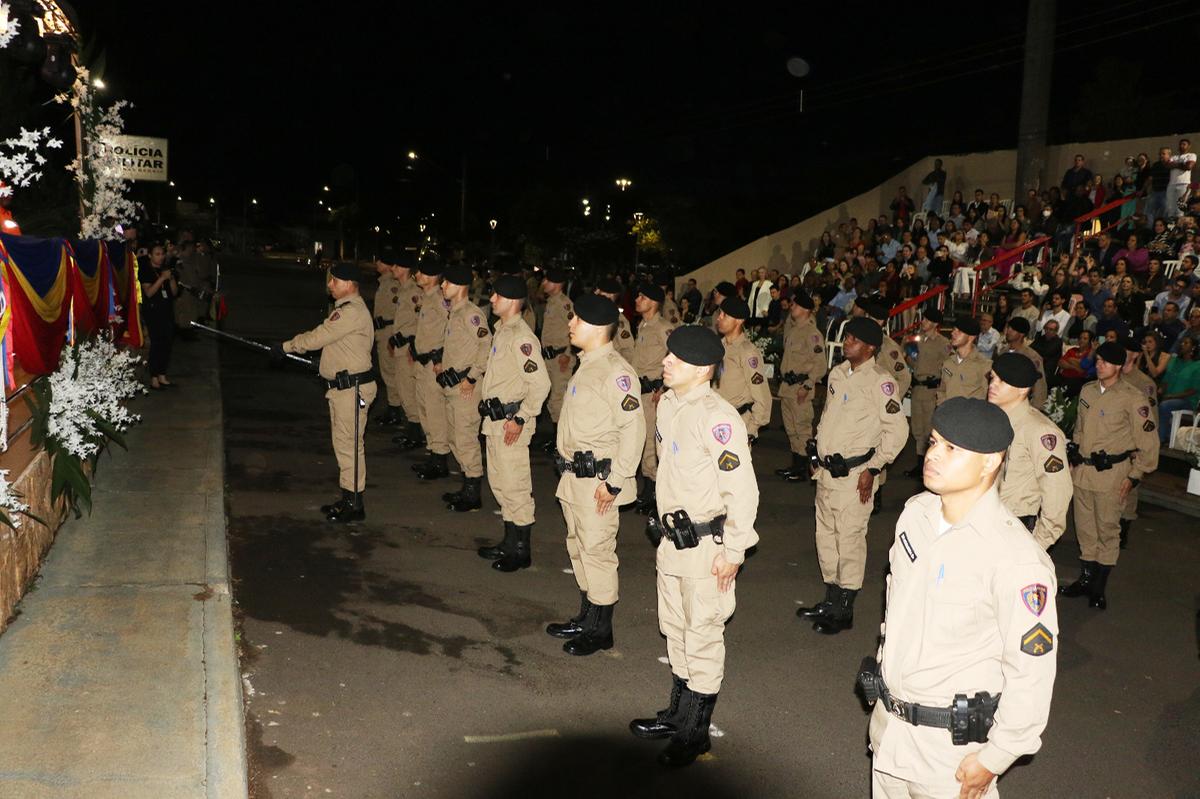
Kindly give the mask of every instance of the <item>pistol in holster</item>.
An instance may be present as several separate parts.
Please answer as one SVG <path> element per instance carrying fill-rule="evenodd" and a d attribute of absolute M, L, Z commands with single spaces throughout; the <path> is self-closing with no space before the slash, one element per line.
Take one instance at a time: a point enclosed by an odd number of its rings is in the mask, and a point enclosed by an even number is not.
<path fill-rule="evenodd" d="M 817 444 L 815 439 L 808 439 L 805 445 L 805 451 L 810 463 L 811 468 L 814 472 L 823 465 L 820 457 L 818 453 Z"/>

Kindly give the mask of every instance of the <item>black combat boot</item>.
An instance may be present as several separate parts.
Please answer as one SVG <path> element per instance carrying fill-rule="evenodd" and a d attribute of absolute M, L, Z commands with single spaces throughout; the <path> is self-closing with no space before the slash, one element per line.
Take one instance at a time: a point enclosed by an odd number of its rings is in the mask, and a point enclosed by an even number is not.
<path fill-rule="evenodd" d="M 1057 592 L 1059 596 L 1070 597 L 1090 596 L 1091 585 L 1096 575 L 1096 571 L 1099 564 L 1094 562 L 1081 560 L 1080 574 L 1077 580 L 1069 585 L 1059 587 Z"/>
<path fill-rule="evenodd" d="M 813 479 L 811 463 L 806 455 L 795 455 L 797 462 L 790 471 L 785 480 L 790 483 L 796 483 L 807 482 Z"/>
<path fill-rule="evenodd" d="M 681 701 L 682 696 L 687 689 L 687 682 L 672 672 L 672 686 L 669 703 L 666 709 L 658 711 L 654 718 L 636 719 L 630 722 L 629 728 L 634 736 L 645 739 L 659 739 L 669 737 L 675 733 L 683 721 L 683 713 L 686 709 Z"/>
<path fill-rule="evenodd" d="M 430 452 L 426 460 L 418 464 L 414 464 L 413 469 L 422 480 L 432 480 L 442 478 L 449 476 L 449 470 L 447 464 L 447 453 L 434 453 Z"/>
<path fill-rule="evenodd" d="M 467 478 L 464 473 L 460 487 L 457 491 L 449 491 L 442 494 L 441 497 L 442 501 L 448 504 L 454 503 L 460 499 L 466 489 Z"/>
<path fill-rule="evenodd" d="M 789 478 L 793 475 L 799 473 L 803 470 L 806 474 L 807 470 L 804 469 L 806 458 L 798 453 L 791 452 L 792 460 L 790 466 L 784 468 L 776 469 L 775 474 L 784 478 Z"/>
<path fill-rule="evenodd" d="M 364 492 L 350 492 L 349 498 L 343 506 L 327 515 L 327 520 L 332 522 L 345 523 L 357 522 L 365 520 Z"/>
<path fill-rule="evenodd" d="M 492 560 L 497 560 L 504 557 L 506 552 L 512 548 L 515 542 L 515 527 L 513 523 L 509 521 L 504 521 L 504 535 L 502 541 L 498 544 L 486 546 L 478 548 L 477 553 L 481 558 Z"/>
<path fill-rule="evenodd" d="M 567 641 L 563 646 L 563 650 L 569 654 L 579 656 L 587 656 L 601 650 L 611 649 L 613 645 L 612 618 L 615 605 L 591 605 L 589 615 L 583 622 L 584 630 L 581 634 Z"/>
<path fill-rule="evenodd" d="M 465 478 L 461 494 L 454 500 L 447 505 L 447 509 L 459 512 L 478 511 L 481 507 L 481 477 Z"/>
<path fill-rule="evenodd" d="M 585 592 L 581 591 L 581 601 L 579 613 L 566 622 L 549 624 L 545 629 L 546 633 L 552 637 L 570 639 L 583 633 L 585 621 L 588 617 L 592 606 Z"/>
<path fill-rule="evenodd" d="M 530 540 L 532 525 L 515 526 L 515 540 L 513 546 L 506 550 L 503 557 L 492 564 L 493 569 L 507 573 L 531 567 L 531 549 Z"/>
<path fill-rule="evenodd" d="M 543 434 L 540 441 L 532 444 L 533 447 L 548 454 L 554 454 L 557 449 L 557 424 L 547 417 L 547 422 L 543 425 L 539 425 L 539 429 Z"/>
<path fill-rule="evenodd" d="M 658 757 L 658 762 L 662 765 L 670 767 L 683 767 L 691 764 L 698 756 L 707 752 L 712 748 L 709 733 L 711 718 L 718 694 L 700 694 L 686 689 L 686 707 L 682 725 L 672 736 L 667 746 Z"/>
<path fill-rule="evenodd" d="M 327 517 L 332 513 L 336 511 L 340 511 L 343 506 L 353 501 L 353 492 L 345 489 L 341 489 L 341 495 L 339 499 L 332 503 L 320 506 L 320 512 Z"/>
<path fill-rule="evenodd" d="M 825 584 L 826 591 L 824 599 L 814 605 L 800 608 L 795 612 L 797 616 L 802 619 L 814 621 L 821 619 L 826 619 L 830 617 L 835 603 L 836 603 L 839 589 L 835 584 Z"/>
<path fill-rule="evenodd" d="M 375 425 L 378 427 L 393 427 L 403 425 L 406 421 L 405 415 L 400 407 L 388 405 L 387 410 L 383 415 L 376 420 Z"/>
<path fill-rule="evenodd" d="M 426 440 L 420 426 L 417 422 L 409 421 L 406 426 L 406 431 L 399 435 L 393 437 L 392 442 L 397 445 L 403 450 L 422 448 L 426 445 Z"/>
<path fill-rule="evenodd" d="M 853 606 L 858 590 L 847 589 L 839 587 L 836 601 L 827 618 L 818 618 L 814 624 L 814 630 L 822 634 L 833 635 L 853 628 Z"/>
<path fill-rule="evenodd" d="M 1095 570 L 1092 582 L 1089 588 L 1089 607 L 1102 610 L 1105 610 L 1107 606 L 1107 601 L 1105 593 L 1109 575 L 1113 567 L 1095 563 Z"/>
<path fill-rule="evenodd" d="M 1132 522 L 1132 519 L 1121 518 L 1120 521 L 1119 548 L 1123 550 L 1127 549 L 1129 534 Z"/>
<path fill-rule="evenodd" d="M 656 497 L 655 493 L 656 489 L 655 481 L 644 476 L 642 490 L 634 504 L 634 509 L 639 513 L 646 515 L 656 514 Z"/>
<path fill-rule="evenodd" d="M 871 515 L 874 516 L 878 515 L 882 509 L 882 487 L 878 487 L 875 492 L 873 502 L 873 507 Z"/>

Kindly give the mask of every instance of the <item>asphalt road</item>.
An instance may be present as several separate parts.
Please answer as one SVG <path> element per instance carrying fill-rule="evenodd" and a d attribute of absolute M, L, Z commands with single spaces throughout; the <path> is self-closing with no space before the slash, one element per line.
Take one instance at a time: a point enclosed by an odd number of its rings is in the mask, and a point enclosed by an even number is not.
<path fill-rule="evenodd" d="M 728 628 L 726 682 L 713 719 L 720 731 L 711 754 L 682 772 L 665 772 L 653 762 L 660 743 L 634 740 L 625 729 L 629 719 L 661 708 L 670 684 L 664 644 L 657 630 L 652 551 L 642 533 L 643 517 L 624 514 L 619 547 L 622 597 L 615 614 L 615 649 L 589 658 L 568 657 L 542 627 L 576 612 L 578 596 L 563 543 L 564 525 L 553 498 L 554 478 L 548 457 L 535 455 L 534 474 L 538 519 L 533 538 L 534 568 L 508 576 L 492 571 L 473 551 L 501 531 L 490 492 L 480 513 L 455 514 L 438 500 L 458 479 L 421 483 L 381 430 L 368 433 L 368 522 L 352 528 L 327 524 L 316 510 L 338 492 L 325 401 L 315 381 L 298 368 L 273 369 L 255 352 L 226 344 L 221 351 L 233 574 L 242 627 L 255 796 L 264 797 L 374 797 L 657 796 L 688 791 L 704 797 L 866 797 L 870 793 L 865 711 L 852 689 L 860 657 L 874 650 L 881 612 L 882 576 L 895 519 L 914 484 L 894 475 L 885 490 L 885 512 L 871 521 L 866 587 L 858 600 L 855 629 L 832 638 L 818 635 L 793 615 L 797 605 L 820 600 L 822 589 L 813 542 L 812 488 L 783 484 L 772 472 L 788 458 L 784 436 L 776 422 L 754 449 L 762 496 L 758 525 L 762 542 L 738 581 L 738 611 Z M 1200 797 L 1200 676 L 1197 625 L 1199 552 L 1195 520 L 1147 506 L 1109 586 L 1110 610 L 1101 613 L 1069 599 L 1060 608 L 1059 672 L 1050 722 L 1040 754 L 1010 770 L 1000 783 L 1003 795 L 1025 797 Z M 231 331 L 278 341 L 324 318 L 323 275 L 284 263 L 227 260 Z M 1060 575 L 1073 580 L 1078 551 L 1070 531 L 1054 552 Z M 912 464 L 911 448 L 899 459 L 902 469 Z"/>

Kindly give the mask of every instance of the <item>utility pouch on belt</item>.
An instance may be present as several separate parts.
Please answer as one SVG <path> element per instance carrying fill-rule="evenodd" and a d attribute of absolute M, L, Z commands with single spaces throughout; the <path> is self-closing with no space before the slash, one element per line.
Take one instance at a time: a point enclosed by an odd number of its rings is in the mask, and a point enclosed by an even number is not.
<path fill-rule="evenodd" d="M 845 459 L 841 453 L 836 453 L 825 458 L 825 465 L 831 476 L 835 478 L 842 478 L 849 475 L 849 469 L 846 463 Z"/>
<path fill-rule="evenodd" d="M 805 451 L 810 463 L 811 469 L 814 471 L 822 467 L 822 463 L 818 453 L 816 439 L 808 439 L 805 445 Z"/>
<path fill-rule="evenodd" d="M 646 534 L 653 546 L 657 547 L 664 536 L 662 526 L 657 517 L 652 514 L 647 516 Z"/>
<path fill-rule="evenodd" d="M 1082 464 L 1083 460 L 1078 443 L 1071 441 L 1067 443 L 1066 449 L 1068 461 L 1071 466 L 1078 466 Z"/>
<path fill-rule="evenodd" d="M 334 382 L 337 389 L 342 390 L 352 388 L 355 384 L 355 382 L 351 380 L 349 370 L 342 370 L 335 374 Z"/>
<path fill-rule="evenodd" d="M 667 536 L 678 550 L 689 549 L 698 546 L 701 538 L 711 535 L 715 543 L 719 544 L 723 543 L 723 528 L 726 516 L 721 515 L 708 522 L 697 523 L 690 518 L 686 510 L 681 509 L 671 513 L 664 513 L 657 525 L 662 535 Z"/>
<path fill-rule="evenodd" d="M 793 385 L 807 381 L 809 377 L 807 373 L 798 373 L 790 371 L 783 374 L 781 381 L 787 385 Z"/>
<path fill-rule="evenodd" d="M 461 375 L 453 368 L 444 369 L 444 370 L 436 376 L 436 380 L 439 386 L 446 388 L 450 388 L 459 384 L 463 379 L 465 372 Z"/>
<path fill-rule="evenodd" d="M 481 417 L 487 418 L 493 421 L 500 421 L 505 419 L 506 415 L 503 404 L 497 397 L 492 397 L 480 401 L 478 405 L 478 411 Z"/>
<path fill-rule="evenodd" d="M 878 666 L 875 656 L 867 656 L 862 659 L 857 677 L 857 684 L 862 690 L 868 705 L 873 707 L 879 698 L 879 693 L 877 680 Z"/>
<path fill-rule="evenodd" d="M 610 474 L 611 464 L 611 458 L 596 459 L 592 451 L 575 451 L 571 460 L 567 460 L 556 455 L 556 462 L 560 476 L 563 471 L 570 471 L 578 478 L 598 478 L 602 480 L 607 480 Z"/>

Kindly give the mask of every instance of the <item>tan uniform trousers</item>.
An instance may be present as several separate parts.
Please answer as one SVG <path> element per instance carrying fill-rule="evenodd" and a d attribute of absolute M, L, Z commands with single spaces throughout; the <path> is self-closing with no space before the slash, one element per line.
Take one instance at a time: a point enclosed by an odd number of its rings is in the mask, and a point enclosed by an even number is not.
<path fill-rule="evenodd" d="M 535 502 L 533 497 L 529 451 L 529 444 L 532 433 L 528 422 L 526 428 L 513 444 L 505 445 L 503 433 L 485 436 L 487 451 L 487 479 L 497 503 L 500 507 L 502 519 L 518 526 L 532 525 L 535 520 Z"/>
<path fill-rule="evenodd" d="M 704 694 L 718 694 L 723 679 L 725 656 L 724 629 L 736 606 L 735 587 L 722 594 L 718 589 L 716 576 L 697 579 L 668 575 L 660 571 L 657 575 L 659 628 L 667 641 L 667 651 L 673 673 L 688 682 L 689 690 Z"/>
<path fill-rule="evenodd" d="M 398 367 L 395 357 L 389 353 L 387 340 L 389 336 L 388 331 L 390 327 L 376 333 L 376 351 L 378 359 L 379 373 L 386 389 L 386 397 L 388 406 L 402 406 L 398 382 Z"/>
<path fill-rule="evenodd" d="M 1117 492 L 1097 492 L 1076 486 L 1074 490 L 1073 505 L 1076 533 L 1081 552 L 1081 560 L 1092 561 L 1108 566 L 1116 565 L 1119 553 L 1120 522 L 1122 506 Z"/>
<path fill-rule="evenodd" d="M 641 394 L 641 400 L 646 426 L 646 434 L 641 463 L 641 470 L 643 475 L 650 480 L 656 480 L 657 470 L 656 423 L 656 414 L 657 408 L 653 400 L 653 394 Z"/>
<path fill-rule="evenodd" d="M 1138 492 L 1138 487 L 1134 487 L 1127 496 L 1126 501 L 1122 507 L 1120 518 L 1123 520 L 1138 520 L 1138 514 L 1137 510 L 1139 497 Z"/>
<path fill-rule="evenodd" d="M 619 511 L 615 502 L 604 515 L 598 515 L 594 504 L 579 505 L 561 501 L 567 529 L 566 545 L 578 587 L 595 605 L 610 605 L 618 602 L 618 559 L 616 548 L 619 523 Z"/>
<path fill-rule="evenodd" d="M 898 778 L 872 769 L 872 799 L 958 799 L 961 786 L 951 772 L 946 780 L 940 780 L 936 782 L 914 782 Z M 997 784 L 998 780 L 993 779 L 988 789 L 983 795 L 984 799 L 997 799 L 999 795 Z"/>
<path fill-rule="evenodd" d="M 348 491 L 364 491 L 366 482 L 366 470 L 363 434 L 366 428 L 367 412 L 377 393 L 377 385 L 373 382 L 361 384 L 358 392 L 361 402 L 358 411 L 358 437 L 355 439 L 355 389 L 329 389 L 326 394 L 329 405 L 331 423 L 332 443 L 339 469 L 339 487 Z M 358 479 L 355 485 L 355 464 L 356 454 L 358 462 Z"/>
<path fill-rule="evenodd" d="M 390 357 L 393 363 L 398 403 L 410 421 L 419 422 L 417 395 L 417 376 L 421 366 L 410 359 L 407 346 L 396 349 Z M 391 404 L 391 391 L 389 386 L 389 404 Z"/>
<path fill-rule="evenodd" d="M 545 360 L 545 364 L 550 378 L 551 386 L 547 401 L 547 408 L 553 422 L 557 424 L 560 416 L 563 403 L 563 398 L 569 381 L 572 375 L 577 359 L 575 355 L 571 355 L 565 366 L 560 366 L 559 362 L 561 355 L 553 359 Z"/>
<path fill-rule="evenodd" d="M 815 497 L 816 519 L 816 546 L 823 582 L 854 590 L 861 589 L 867 554 L 866 537 L 873 504 L 860 502 L 857 490 L 857 472 L 839 480 L 845 483 L 845 488 L 829 489 L 818 484 Z M 878 490 L 878 479 L 874 483 L 873 492 Z"/>
<path fill-rule="evenodd" d="M 444 390 L 437 384 L 432 362 L 423 366 L 415 363 L 414 367 L 417 371 L 416 384 L 418 400 L 419 420 L 425 434 L 427 448 L 435 454 L 446 454 L 450 452 L 448 433 L 446 403 Z"/>
<path fill-rule="evenodd" d="M 802 454 L 806 452 L 806 442 L 813 437 L 812 423 L 814 418 L 813 391 L 809 391 L 804 401 L 796 400 L 797 386 L 781 385 L 780 390 L 780 400 L 783 424 L 792 452 Z"/>
<path fill-rule="evenodd" d="M 449 439 L 449 448 L 466 478 L 477 478 L 483 475 L 482 453 L 479 442 L 480 422 L 481 418 L 478 411 L 479 390 L 472 391 L 468 398 L 463 397 L 460 390 L 461 384 L 447 389 L 442 389 L 446 423 Z"/>
<path fill-rule="evenodd" d="M 912 387 L 910 429 L 914 442 L 916 454 L 923 457 L 926 451 L 931 430 L 931 422 L 936 403 L 936 395 L 935 390 L 921 386 Z"/>

